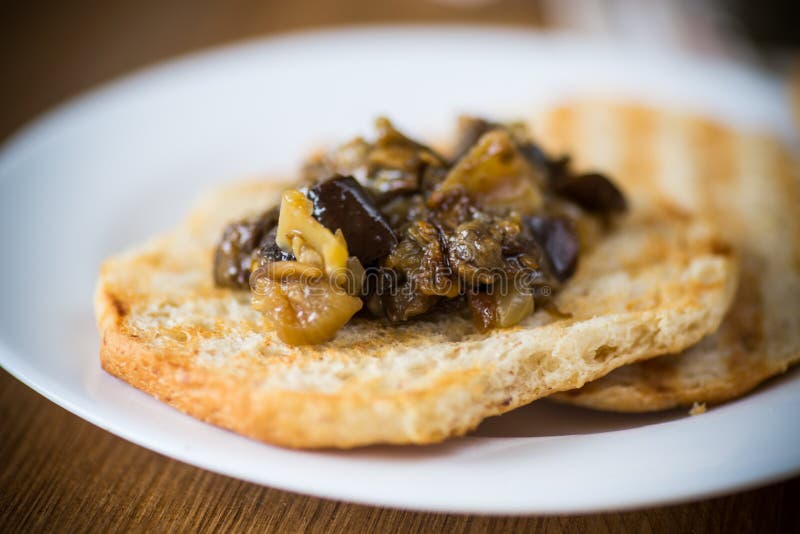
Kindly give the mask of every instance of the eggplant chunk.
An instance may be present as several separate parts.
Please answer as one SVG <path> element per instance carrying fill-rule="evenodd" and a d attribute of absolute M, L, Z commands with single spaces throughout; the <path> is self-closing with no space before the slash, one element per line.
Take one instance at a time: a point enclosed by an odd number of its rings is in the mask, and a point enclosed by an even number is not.
<path fill-rule="evenodd" d="M 313 203 L 313 216 L 326 227 L 332 231 L 341 230 L 347 243 L 350 254 L 357 257 L 364 265 L 387 255 L 398 240 L 394 232 L 369 195 L 353 177 L 338 176 L 312 187 L 308 192 L 308 197 Z"/>
<path fill-rule="evenodd" d="M 229 287 L 239 289 L 248 289 L 252 265 L 257 267 L 270 261 L 294 259 L 292 254 L 283 251 L 275 244 L 276 228 L 278 220 L 278 209 L 274 208 L 267 211 L 258 218 L 241 220 L 233 222 L 226 227 L 215 251 L 213 271 L 215 283 L 221 287 Z"/>
<path fill-rule="evenodd" d="M 538 216 L 526 218 L 526 223 L 544 249 L 552 267 L 552 272 L 559 281 L 563 282 L 573 275 L 576 268 L 580 249 L 579 241 L 574 224 L 570 219 L 563 217 L 551 217 Z"/>
<path fill-rule="evenodd" d="M 555 184 L 556 192 L 566 197 L 586 210 L 598 214 L 624 212 L 627 208 L 626 199 L 617 187 L 606 177 L 599 173 L 588 173 L 567 178 Z"/>
<path fill-rule="evenodd" d="M 429 207 L 436 207 L 448 192 L 458 190 L 465 192 L 473 203 L 482 208 L 503 210 L 512 209 L 524 214 L 533 214 L 541 208 L 544 201 L 541 186 L 541 179 L 536 169 L 532 167 L 518 150 L 509 133 L 504 130 L 492 130 L 483 135 L 450 171 L 446 178 L 432 194 L 429 201 Z"/>

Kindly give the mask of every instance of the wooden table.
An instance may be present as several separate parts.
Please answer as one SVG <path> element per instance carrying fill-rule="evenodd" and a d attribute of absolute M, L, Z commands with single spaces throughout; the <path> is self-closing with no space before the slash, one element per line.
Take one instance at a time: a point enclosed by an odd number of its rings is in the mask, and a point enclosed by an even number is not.
<path fill-rule="evenodd" d="M 797 510 L 800 478 L 756 490 L 690 504 L 631 512 L 571 517 L 482 517 L 410 512 L 370 507 L 313 498 L 250 484 L 188 466 L 126 442 L 82 420 L 39 396 L 5 372 L 0 370 L 0 531 L 174 530 L 389 531 L 460 531 L 479 532 L 512 529 L 554 532 L 631 531 L 800 532 L 800 515 Z M 47 108 L 95 84 L 160 59 L 209 45 L 276 32 L 334 24 L 388 22 L 472 22 L 538 25 L 542 22 L 537 3 L 509 0 L 458 8 L 445 1 L 408 0 L 404 2 L 378 3 L 368 0 L 290 2 L 182 0 L 167 3 L 156 0 L 77 0 L 70 2 L 52 1 L 1 3 L 0 30 L 1 103 L 0 139 L 5 139 L 19 126 Z"/>

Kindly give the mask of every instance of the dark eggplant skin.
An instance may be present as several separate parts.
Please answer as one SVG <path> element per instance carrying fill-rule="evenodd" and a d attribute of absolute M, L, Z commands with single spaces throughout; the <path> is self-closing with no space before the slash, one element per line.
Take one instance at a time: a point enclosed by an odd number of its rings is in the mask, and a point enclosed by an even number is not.
<path fill-rule="evenodd" d="M 563 217 L 534 216 L 525 219 L 526 224 L 544 250 L 549 261 L 552 273 L 560 282 L 564 282 L 573 275 L 576 269 L 580 250 L 580 245 L 574 223 L 570 219 Z"/>
<path fill-rule="evenodd" d="M 596 214 L 602 214 L 621 213 L 627 210 L 627 203 L 623 194 L 605 175 L 596 172 L 564 177 L 553 185 L 556 193 L 568 199 L 587 211 Z"/>
<path fill-rule="evenodd" d="M 514 125 L 506 125 L 472 117 L 462 117 L 459 122 L 459 137 L 456 147 L 454 161 L 461 159 L 480 138 L 485 133 L 495 129 L 505 129 L 511 133 L 519 151 L 534 167 L 543 172 L 553 193 L 570 201 L 591 213 L 601 215 L 626 212 L 628 205 L 623 194 L 609 178 L 598 172 L 579 174 L 573 173 L 570 167 L 570 160 L 569 156 L 552 157 L 530 139 L 520 134 Z"/>
<path fill-rule="evenodd" d="M 275 242 L 276 232 L 279 212 L 278 207 L 274 207 L 255 219 L 247 219 L 233 222 L 226 227 L 215 251 L 213 266 L 214 281 L 218 286 L 239 289 L 248 289 L 252 267 L 271 261 L 294 260 L 294 256 L 289 252 L 281 250 Z"/>
<path fill-rule="evenodd" d="M 367 191 L 352 176 L 335 176 L 308 189 L 308 197 L 313 203 L 313 215 L 315 219 L 332 231 L 341 230 L 347 243 L 350 255 L 355 256 L 366 266 L 377 259 L 387 256 L 398 241 L 396 234 Z"/>

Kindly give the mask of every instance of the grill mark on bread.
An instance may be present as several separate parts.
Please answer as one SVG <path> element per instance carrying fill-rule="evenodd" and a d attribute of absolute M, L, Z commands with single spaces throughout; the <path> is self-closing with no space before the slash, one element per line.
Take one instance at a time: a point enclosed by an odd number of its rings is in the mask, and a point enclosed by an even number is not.
<path fill-rule="evenodd" d="M 548 151 L 552 152 L 556 156 L 571 152 L 572 147 L 575 145 L 576 128 L 575 119 L 576 114 L 574 109 L 569 106 L 560 106 L 545 115 L 542 121 L 544 125 L 540 134 L 539 139 Z"/>
<path fill-rule="evenodd" d="M 626 183 L 627 176 L 621 176 L 620 167 L 620 145 L 612 141 L 621 135 L 620 129 L 621 125 L 619 119 L 612 109 L 588 103 L 577 108 L 577 113 L 574 118 L 573 138 L 569 150 L 574 160 L 576 168 L 587 170 L 594 170 L 614 175 L 615 179 L 619 179 L 623 190 L 629 191 L 632 184 Z"/>
<path fill-rule="evenodd" d="M 705 119 L 692 120 L 689 133 L 691 146 L 691 156 L 694 160 L 695 174 L 699 201 L 698 206 L 699 212 L 705 214 L 713 220 L 719 222 L 720 229 L 725 236 L 737 236 L 742 229 L 742 219 L 731 215 L 731 203 L 736 203 L 739 191 L 741 169 L 738 162 L 742 155 L 737 149 L 739 137 L 732 131 L 716 122 Z M 727 195 L 721 192 L 727 190 Z"/>
<path fill-rule="evenodd" d="M 128 313 L 129 309 L 125 302 L 119 297 L 113 293 L 106 293 L 106 296 L 114 311 L 118 322 L 122 322 L 122 321 Z"/>
<path fill-rule="evenodd" d="M 615 170 L 614 175 L 619 176 L 626 189 L 641 191 L 648 191 L 650 195 L 655 194 L 659 196 L 657 183 L 653 180 L 657 170 L 657 159 L 655 155 L 657 118 L 650 110 L 637 106 L 621 106 L 614 115 L 620 123 L 619 127 L 621 152 L 619 156 L 619 168 Z"/>
<path fill-rule="evenodd" d="M 695 211 L 707 214 L 733 242 L 743 260 L 741 284 L 731 308 L 719 330 L 685 352 L 627 366 L 563 398 L 575 404 L 616 411 L 652 411 L 690 404 L 694 401 L 718 403 L 746 393 L 766 379 L 800 360 L 800 320 L 797 316 L 796 302 L 800 302 L 800 221 L 794 212 L 800 204 L 800 184 L 797 173 L 800 169 L 789 151 L 776 140 L 766 136 L 738 132 L 710 119 L 659 110 L 654 111 L 681 125 L 677 133 L 685 139 L 685 156 L 690 163 L 688 170 L 697 185 Z M 724 241 L 712 246 L 723 255 L 735 252 Z M 674 173 L 673 162 L 662 159 L 661 165 Z"/>
<path fill-rule="evenodd" d="M 702 212 L 702 201 L 699 194 L 700 180 L 697 174 L 697 167 L 693 160 L 695 153 L 693 149 L 691 136 L 687 133 L 692 123 L 676 113 L 660 113 L 650 108 L 649 113 L 655 117 L 656 126 L 659 131 L 654 137 L 654 142 L 657 143 L 653 172 L 654 182 L 659 186 L 653 191 L 661 193 L 667 198 L 679 209 L 684 211 L 687 215 Z M 656 203 L 664 203 L 658 197 Z M 648 195 L 654 192 L 643 192 Z"/>

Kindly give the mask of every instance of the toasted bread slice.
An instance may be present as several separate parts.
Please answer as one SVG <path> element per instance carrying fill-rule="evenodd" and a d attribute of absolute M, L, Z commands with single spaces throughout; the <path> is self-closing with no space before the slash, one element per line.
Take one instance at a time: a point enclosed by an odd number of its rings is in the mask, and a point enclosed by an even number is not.
<path fill-rule="evenodd" d="M 108 260 L 102 267 L 96 293 L 96 313 L 102 338 L 101 363 L 107 371 L 192 416 L 264 441 L 292 447 L 350 447 L 375 443 L 430 443 L 467 432 L 483 420 L 557 391 L 576 388 L 622 365 L 689 346 L 717 328 L 735 292 L 737 263 L 732 253 L 707 226 L 677 213 L 633 214 L 581 261 L 578 271 L 548 309 L 542 309 L 516 327 L 478 335 L 470 321 L 458 316 L 432 316 L 394 327 L 372 319 L 354 319 L 332 341 L 313 347 L 291 347 L 278 340 L 260 313 L 251 309 L 248 292 L 215 288 L 211 274 L 212 250 L 226 221 L 259 212 L 277 201 L 282 185 L 266 182 L 235 186 L 213 193 L 200 203 L 183 226 L 136 249 Z"/>
<path fill-rule="evenodd" d="M 640 204 L 659 203 L 665 198 L 687 210 L 709 216 L 725 238 L 736 244 L 742 257 L 741 283 L 732 307 L 718 331 L 687 351 L 620 368 L 609 375 L 578 390 L 553 397 L 560 401 L 598 409 L 629 412 L 652 411 L 697 403 L 718 403 L 741 395 L 800 360 L 800 166 L 787 149 L 769 136 L 736 131 L 709 119 L 635 105 L 585 101 L 566 104 L 536 121 L 543 140 L 556 143 L 550 148 L 575 153 L 581 165 L 598 166 L 608 170 Z"/>

